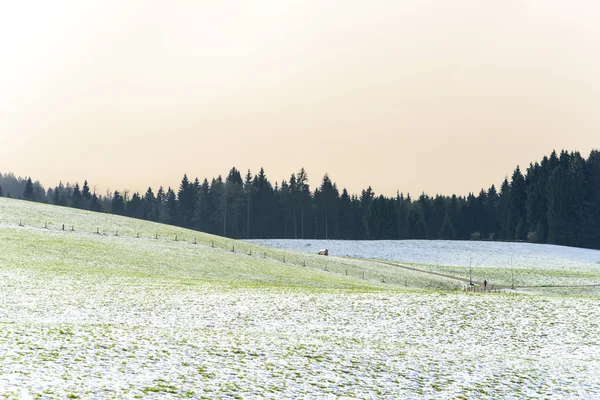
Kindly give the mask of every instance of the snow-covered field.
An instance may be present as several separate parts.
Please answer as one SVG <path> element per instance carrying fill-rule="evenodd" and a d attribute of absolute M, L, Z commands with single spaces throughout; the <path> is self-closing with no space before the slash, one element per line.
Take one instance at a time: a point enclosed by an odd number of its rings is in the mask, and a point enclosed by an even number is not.
<path fill-rule="evenodd" d="M 498 284 L 509 285 L 514 281 L 517 286 L 565 286 L 600 285 L 600 251 L 560 246 L 519 243 L 465 241 L 426 241 L 420 240 L 390 241 L 280 240 L 252 240 L 251 243 L 275 248 L 312 253 L 316 253 L 319 249 L 328 248 L 330 255 L 394 261 L 412 265 L 420 269 L 468 278 L 471 265 L 473 279 L 480 281 L 487 280 Z"/>
<path fill-rule="evenodd" d="M 284 250 L 274 250 L 151 223 L 0 198 L 0 398 L 337 398 L 584 398 L 600 398 L 600 297 L 558 296 L 456 292 L 457 281 L 375 262 L 299 254 Z M 63 223 L 77 225 L 75 231 L 55 229 Z M 25 228 L 13 223 L 22 214 Z M 109 233 L 119 228 L 119 236 Z M 190 242 L 197 234 L 198 244 Z"/>
<path fill-rule="evenodd" d="M 325 398 L 339 396 L 354 398 L 497 398 L 598 398 L 600 394 L 600 308 L 597 300 L 553 297 L 424 293 L 323 291 L 271 288 L 228 288 L 211 285 L 185 285 L 146 278 L 52 275 L 3 268 L 0 291 L 0 393 L 8 397 L 47 396 L 51 398 L 161 398 L 166 394 L 172 397 L 211 398 Z"/>
<path fill-rule="evenodd" d="M 445 241 L 441 240 L 433 241 L 421 240 L 387 241 L 298 240 L 250 240 L 249 242 L 264 246 L 296 251 L 315 253 L 324 248 L 328 249 L 331 256 L 345 256 L 384 260 L 391 260 L 419 264 L 426 264 L 450 266 L 460 266 L 469 265 L 470 259 L 474 266 L 493 267 L 510 266 L 511 256 L 514 266 L 524 268 L 574 268 L 594 266 L 600 268 L 600 250 L 585 249 L 561 246 L 522 243 L 469 241 Z"/>

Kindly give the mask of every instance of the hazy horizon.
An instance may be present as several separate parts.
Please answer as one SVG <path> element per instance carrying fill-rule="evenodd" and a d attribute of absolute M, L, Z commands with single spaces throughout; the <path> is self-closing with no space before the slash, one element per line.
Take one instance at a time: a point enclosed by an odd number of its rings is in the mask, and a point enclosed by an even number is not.
<path fill-rule="evenodd" d="M 394 195 L 397 190 L 415 196 L 422 192 L 464 195 L 501 182 L 519 164 L 524 171 L 530 163 L 561 149 L 580 151 L 584 157 L 598 145 L 600 70 L 600 3 L 557 1 L 458 1 L 450 3 L 430 1 L 332 2 L 282 2 L 273 0 L 250 4 L 239 2 L 101 2 L 6 3 L 0 6 L 0 143 L 0 171 L 38 179 L 47 187 L 63 182 L 88 181 L 102 193 L 107 189 L 145 191 L 147 187 L 177 187 L 184 172 L 192 179 L 225 175 L 232 166 L 256 174 L 262 166 L 273 183 L 305 167 L 313 189 L 327 172 L 341 189 L 356 193 L 370 185 L 377 194 Z"/>

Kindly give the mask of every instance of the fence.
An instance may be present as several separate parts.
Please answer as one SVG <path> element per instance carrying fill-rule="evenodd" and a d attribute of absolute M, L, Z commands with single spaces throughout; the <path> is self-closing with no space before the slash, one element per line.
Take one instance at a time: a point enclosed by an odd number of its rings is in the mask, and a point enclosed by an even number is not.
<path fill-rule="evenodd" d="M 192 230 L 188 236 L 183 236 L 179 233 L 174 233 L 170 235 L 140 231 L 128 234 L 120 232 L 118 228 L 109 229 L 105 227 L 92 229 L 79 229 L 73 224 L 55 224 L 47 221 L 42 224 L 26 224 L 21 218 L 18 222 L 18 226 L 35 228 L 59 232 L 98 235 L 106 237 L 114 237 L 161 241 L 169 241 L 196 246 L 203 246 L 243 255 L 306 268 L 317 269 L 322 271 L 356 278 L 371 282 L 376 282 L 387 285 L 408 286 L 409 281 L 405 279 L 396 279 L 390 274 L 385 274 L 380 271 L 368 269 L 360 266 L 357 260 L 347 260 L 343 262 L 338 259 L 306 253 L 294 253 L 272 248 L 267 248 L 244 242 L 199 232 L 195 234 Z"/>

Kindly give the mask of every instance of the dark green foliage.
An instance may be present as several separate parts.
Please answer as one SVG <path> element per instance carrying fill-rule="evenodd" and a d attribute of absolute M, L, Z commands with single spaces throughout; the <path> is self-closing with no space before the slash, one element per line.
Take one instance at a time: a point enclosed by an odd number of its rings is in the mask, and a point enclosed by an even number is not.
<path fill-rule="evenodd" d="M 34 194 L 33 183 L 31 179 L 32 178 L 28 178 L 23 192 L 23 199 L 33 201 L 34 199 Z"/>
<path fill-rule="evenodd" d="M 439 239 L 446 240 L 454 240 L 456 235 L 455 236 L 455 232 L 450 215 L 446 214 L 443 221 L 442 226 L 439 232 Z"/>
<path fill-rule="evenodd" d="M 427 225 L 426 225 L 423 211 L 419 203 L 413 203 L 409 209 L 406 222 L 406 227 L 407 237 L 411 239 L 427 239 L 428 234 Z"/>
<path fill-rule="evenodd" d="M 113 194 L 112 201 L 112 213 L 114 214 L 121 215 L 125 215 L 125 203 L 124 196 L 121 195 L 119 191 L 115 191 Z"/>
<path fill-rule="evenodd" d="M 525 240 L 527 236 L 527 232 L 525 223 L 523 218 L 521 218 L 517 224 L 516 228 L 515 229 L 515 240 L 520 241 L 521 241 Z"/>
<path fill-rule="evenodd" d="M 91 200 L 92 196 L 87 180 L 85 180 L 82 189 L 82 196 L 85 202 L 89 202 Z"/>
<path fill-rule="evenodd" d="M 78 183 L 76 183 L 73 189 L 72 197 L 71 202 L 71 206 L 75 208 L 83 208 L 83 197 Z"/>
<path fill-rule="evenodd" d="M 389 240 L 396 239 L 398 235 L 397 216 L 396 208 L 392 199 L 386 199 L 382 194 L 371 202 L 364 217 L 365 221 L 366 239 L 378 239 Z"/>
<path fill-rule="evenodd" d="M 90 210 L 93 211 L 100 212 L 104 211 L 100 202 L 100 200 L 96 194 L 94 193 L 92 196 L 90 206 Z"/>
<path fill-rule="evenodd" d="M 523 220 L 523 225 L 519 233 L 524 230 L 526 231 L 525 219 L 526 217 L 526 186 L 525 179 L 521 172 L 520 168 L 517 166 L 512 176 L 506 209 L 506 230 L 505 235 L 508 240 L 516 239 L 519 240 L 524 239 L 518 236 L 516 230 L 518 224 Z"/>

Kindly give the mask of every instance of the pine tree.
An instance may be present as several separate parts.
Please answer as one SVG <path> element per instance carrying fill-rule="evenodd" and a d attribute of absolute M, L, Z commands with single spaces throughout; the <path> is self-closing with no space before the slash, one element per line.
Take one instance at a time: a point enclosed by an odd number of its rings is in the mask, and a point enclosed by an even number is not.
<path fill-rule="evenodd" d="M 79 186 L 77 182 L 73 189 L 72 199 L 71 202 L 71 206 L 75 208 L 83 208 L 83 199 L 81 191 Z"/>
<path fill-rule="evenodd" d="M 251 203 L 254 191 L 254 188 L 252 178 L 252 174 L 249 168 L 245 177 L 243 187 L 245 198 L 246 207 L 245 208 L 245 222 L 246 238 L 250 240 L 250 235 L 251 231 L 250 227 L 251 211 Z"/>
<path fill-rule="evenodd" d="M 510 240 L 515 239 L 520 240 L 521 238 L 516 236 L 516 228 L 520 221 L 525 219 L 526 215 L 525 206 L 526 196 L 526 192 L 525 180 L 518 166 L 513 174 L 511 181 L 511 188 L 507 204 L 507 228 L 506 237 Z"/>
<path fill-rule="evenodd" d="M 320 196 L 321 201 L 319 205 L 322 212 L 321 218 L 322 220 L 322 225 L 324 229 L 324 237 L 326 240 L 337 235 L 337 204 L 339 197 L 339 192 L 336 187 L 331 181 L 327 173 L 325 174 L 320 188 L 321 198 Z"/>
<path fill-rule="evenodd" d="M 23 194 L 23 199 L 26 200 L 33 201 L 34 199 L 34 194 L 33 183 L 31 179 L 32 178 L 28 178 L 26 184 Z"/>
<path fill-rule="evenodd" d="M 166 223 L 171 224 L 177 224 L 177 217 L 178 203 L 177 198 L 175 193 L 171 187 L 169 187 L 166 193 L 165 198 L 165 213 Z"/>
<path fill-rule="evenodd" d="M 83 208 L 89 209 L 91 208 L 91 204 L 92 194 L 89 187 L 88 182 L 86 179 L 82 188 Z"/>
<path fill-rule="evenodd" d="M 111 203 L 112 207 L 111 208 L 113 214 L 121 215 L 125 215 L 125 203 L 124 196 L 119 193 L 121 192 L 118 191 L 114 191 Z"/>
<path fill-rule="evenodd" d="M 97 195 L 94 192 L 91 199 L 90 210 L 98 212 L 102 212 L 103 210 L 99 199 Z"/>
<path fill-rule="evenodd" d="M 407 216 L 406 229 L 408 239 L 427 239 L 428 235 L 427 228 L 425 221 L 423 212 L 419 203 L 413 203 L 409 209 Z"/>
<path fill-rule="evenodd" d="M 348 192 L 345 188 L 344 188 L 340 197 L 339 202 L 338 224 L 340 230 L 339 235 L 339 239 L 343 239 L 347 240 L 353 238 L 352 211 L 352 201 Z"/>
<path fill-rule="evenodd" d="M 189 227 L 193 216 L 196 200 L 197 192 L 193 185 L 188 180 L 187 174 L 184 174 L 179 189 L 177 198 L 178 200 L 179 211 L 177 214 L 177 223 L 184 227 Z"/>
<path fill-rule="evenodd" d="M 454 229 L 450 216 L 446 214 L 443 221 L 441 228 L 439 232 L 439 239 L 446 240 L 454 240 L 456 235 Z"/>
<path fill-rule="evenodd" d="M 506 235 L 510 230 L 508 226 L 507 206 L 511 188 L 507 179 L 505 179 L 501 186 L 497 204 L 497 209 L 498 231 L 497 229 L 499 239 L 511 239 Z"/>
<path fill-rule="evenodd" d="M 289 184 L 289 203 L 290 203 L 288 207 L 291 208 L 292 217 L 293 225 L 293 239 L 297 239 L 298 230 L 297 227 L 297 208 L 298 196 L 299 192 L 295 174 L 291 174 Z"/>
<path fill-rule="evenodd" d="M 554 244 L 567 244 L 568 233 L 565 228 L 568 224 L 569 202 L 567 188 L 565 167 L 561 165 L 554 169 L 550 176 L 547 187 L 548 205 L 548 212 L 547 216 L 548 226 L 548 242 Z"/>
<path fill-rule="evenodd" d="M 240 238 L 241 233 L 241 226 L 242 210 L 245 202 L 243 190 L 243 181 L 240 173 L 234 166 L 230 171 L 225 181 L 223 195 L 224 210 L 223 217 L 224 236 L 228 231 L 230 237 Z"/>
<path fill-rule="evenodd" d="M 488 239 L 493 239 L 497 236 L 498 228 L 497 212 L 499 197 L 497 193 L 494 184 L 488 190 L 484 206 L 485 222 L 488 234 Z"/>
<path fill-rule="evenodd" d="M 305 237 L 305 209 L 310 202 L 310 191 L 308 183 L 308 175 L 303 167 L 299 171 L 296 176 L 296 183 L 298 188 L 299 196 L 300 209 L 301 215 L 300 214 L 301 228 L 301 238 L 304 239 Z"/>

